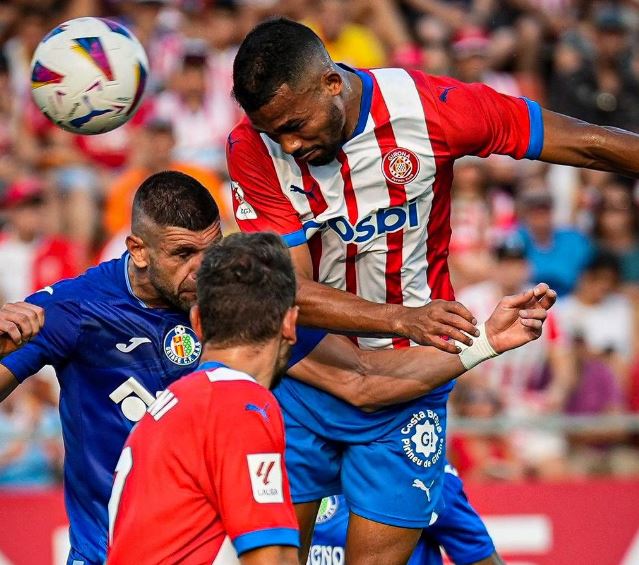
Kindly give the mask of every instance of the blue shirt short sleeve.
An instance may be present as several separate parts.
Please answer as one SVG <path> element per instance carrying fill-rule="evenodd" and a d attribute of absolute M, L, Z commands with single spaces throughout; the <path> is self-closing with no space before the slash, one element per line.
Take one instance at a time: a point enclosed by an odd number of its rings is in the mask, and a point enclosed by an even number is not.
<path fill-rule="evenodd" d="M 20 383 L 46 365 L 58 365 L 64 361 L 74 349 L 80 334 L 81 318 L 80 307 L 77 303 L 67 300 L 56 300 L 46 292 L 39 292 L 27 298 L 27 302 L 41 306 L 45 309 L 45 323 L 39 334 L 31 341 L 16 351 L 4 357 L 0 362 L 10 371 Z"/>
<path fill-rule="evenodd" d="M 297 341 L 293 348 L 291 358 L 288 364 L 288 368 L 291 368 L 311 353 L 315 348 L 324 338 L 328 333 L 324 330 L 301 326 L 297 326 Z"/>

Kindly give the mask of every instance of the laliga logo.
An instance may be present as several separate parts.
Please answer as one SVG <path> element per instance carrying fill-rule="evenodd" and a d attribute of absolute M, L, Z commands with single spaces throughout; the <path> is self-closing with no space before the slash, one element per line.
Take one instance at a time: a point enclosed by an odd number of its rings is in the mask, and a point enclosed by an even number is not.
<path fill-rule="evenodd" d="M 401 148 L 395 148 L 384 155 L 382 162 L 382 171 L 386 179 L 392 183 L 401 184 L 407 184 L 413 181 L 418 175 L 420 168 L 419 160 L 415 153 L 407 149 Z"/>

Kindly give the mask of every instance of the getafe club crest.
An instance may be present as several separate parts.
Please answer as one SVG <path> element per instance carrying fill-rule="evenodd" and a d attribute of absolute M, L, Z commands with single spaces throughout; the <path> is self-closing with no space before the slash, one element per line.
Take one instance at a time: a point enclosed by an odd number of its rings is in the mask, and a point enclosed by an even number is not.
<path fill-rule="evenodd" d="M 386 153 L 382 160 L 382 171 L 386 179 L 392 183 L 401 184 L 407 184 L 413 181 L 418 175 L 420 168 L 419 160 L 415 153 L 410 150 L 403 148 L 395 148 Z"/>
<path fill-rule="evenodd" d="M 175 364 L 183 366 L 188 365 L 198 360 L 201 352 L 201 345 L 194 332 L 189 326 L 177 325 L 167 333 L 164 339 L 164 351 L 169 360 Z"/>
<path fill-rule="evenodd" d="M 330 496 L 322 499 L 316 520 L 316 524 L 321 524 L 326 522 L 333 518 L 337 512 L 339 505 L 339 500 L 337 496 Z"/>

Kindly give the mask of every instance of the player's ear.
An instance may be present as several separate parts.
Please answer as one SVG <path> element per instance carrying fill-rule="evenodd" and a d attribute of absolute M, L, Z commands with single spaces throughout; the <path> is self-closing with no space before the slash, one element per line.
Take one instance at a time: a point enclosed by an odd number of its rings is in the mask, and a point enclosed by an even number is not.
<path fill-rule="evenodd" d="M 330 96 L 338 96 L 342 92 L 343 86 L 343 81 L 341 75 L 335 70 L 331 69 L 324 73 L 322 77 L 322 84 Z"/>
<path fill-rule="evenodd" d="M 126 237 L 126 246 L 135 266 L 140 269 L 143 269 L 147 267 L 149 263 L 148 258 L 148 253 L 144 242 L 141 237 L 131 234 Z"/>
<path fill-rule="evenodd" d="M 295 344 L 296 340 L 296 327 L 299 309 L 297 306 L 292 306 L 294 307 L 289 308 L 285 314 L 282 323 L 282 338 L 286 341 L 291 345 Z"/>
<path fill-rule="evenodd" d="M 203 335 L 201 321 L 201 315 L 199 307 L 197 303 L 191 307 L 189 316 L 190 318 L 191 326 L 196 334 L 201 343 L 203 341 Z"/>

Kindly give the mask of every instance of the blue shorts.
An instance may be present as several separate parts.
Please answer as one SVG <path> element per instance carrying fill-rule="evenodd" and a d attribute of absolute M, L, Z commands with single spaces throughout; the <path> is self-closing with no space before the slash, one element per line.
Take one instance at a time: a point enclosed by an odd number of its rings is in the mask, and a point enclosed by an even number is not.
<path fill-rule="evenodd" d="M 495 552 L 495 547 L 481 519 L 468 501 L 463 491 L 463 484 L 452 467 L 446 464 L 443 495 L 446 505 L 442 513 L 434 524 L 425 529 L 407 565 L 433 565 L 442 563 L 439 547 L 443 547 L 454 563 L 458 565 L 467 565 L 487 558 Z M 343 564 L 349 513 L 343 497 L 333 496 L 322 501 L 315 528 L 309 559 L 309 563 L 331 563 L 335 565 Z"/>
<path fill-rule="evenodd" d="M 282 408 L 286 429 L 286 459 L 293 503 L 300 503 L 319 500 L 325 497 L 342 493 L 352 512 L 367 519 L 399 527 L 422 528 L 432 523 L 443 508 L 442 493 L 444 476 L 447 393 L 423 398 L 395 411 L 391 422 L 379 439 L 358 443 L 356 434 L 341 434 L 334 431 L 324 434 L 311 430 L 309 425 L 297 420 L 288 412 L 284 402 Z"/>
<path fill-rule="evenodd" d="M 86 558 L 75 549 L 71 548 L 67 560 L 67 565 L 101 565 L 100 563 L 91 561 Z"/>
<path fill-rule="evenodd" d="M 445 475 L 443 496 L 445 503 L 445 508 L 433 525 L 425 529 L 423 536 L 433 540 L 439 545 L 444 548 L 447 554 L 456 565 L 468 565 L 487 558 L 495 552 L 495 546 L 483 522 L 468 500 L 463 489 L 463 483 L 452 466 L 447 463 Z"/>

